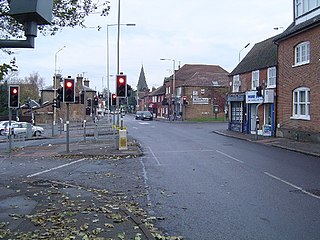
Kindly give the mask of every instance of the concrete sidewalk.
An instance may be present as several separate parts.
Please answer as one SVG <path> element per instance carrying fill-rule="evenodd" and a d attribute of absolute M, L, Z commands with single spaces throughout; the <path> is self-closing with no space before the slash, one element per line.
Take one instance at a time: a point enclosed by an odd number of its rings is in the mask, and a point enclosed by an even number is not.
<path fill-rule="evenodd" d="M 280 148 L 286 149 L 292 151 L 299 152 L 304 154 L 311 155 L 316 157 L 320 157 L 320 144 L 316 143 L 305 142 L 290 140 L 292 139 L 273 137 L 268 137 L 258 136 L 258 139 L 256 139 L 256 136 L 251 134 L 245 134 L 243 133 L 226 130 L 216 130 L 218 131 L 213 131 L 217 134 L 230 137 L 241 139 L 248 141 L 269 145 Z"/>

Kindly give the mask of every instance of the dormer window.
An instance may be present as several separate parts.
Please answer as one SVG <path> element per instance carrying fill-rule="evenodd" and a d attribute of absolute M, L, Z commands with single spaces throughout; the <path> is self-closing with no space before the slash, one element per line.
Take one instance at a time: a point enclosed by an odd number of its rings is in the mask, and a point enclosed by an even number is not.
<path fill-rule="evenodd" d="M 320 6 L 320 1 L 318 0 L 296 0 L 295 3 L 295 12 L 296 18 L 297 18 L 303 15 Z"/>

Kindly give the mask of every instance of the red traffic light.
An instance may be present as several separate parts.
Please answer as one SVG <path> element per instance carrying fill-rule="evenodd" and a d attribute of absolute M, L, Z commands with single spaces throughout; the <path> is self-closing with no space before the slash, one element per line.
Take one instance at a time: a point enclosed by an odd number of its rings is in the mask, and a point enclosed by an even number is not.
<path fill-rule="evenodd" d="M 74 85 L 75 80 L 73 79 L 64 79 L 63 98 L 63 102 L 70 103 L 74 103 L 75 101 L 75 83 Z"/>
<path fill-rule="evenodd" d="M 117 97 L 127 97 L 127 80 L 126 75 L 122 75 L 121 73 L 121 75 L 117 75 L 116 78 L 116 93 Z"/>
<path fill-rule="evenodd" d="M 125 83 L 125 79 L 123 77 L 119 77 L 118 81 L 120 84 L 124 84 Z"/>
<path fill-rule="evenodd" d="M 19 101 L 20 101 L 19 97 L 20 93 L 19 95 L 19 88 L 21 88 L 17 85 L 13 86 L 12 84 L 10 87 L 9 85 L 9 94 L 8 98 L 9 96 L 8 102 L 9 108 L 19 108 Z"/>
<path fill-rule="evenodd" d="M 73 82 L 71 81 L 66 81 L 66 88 L 72 88 L 73 86 Z"/>
<path fill-rule="evenodd" d="M 116 94 L 112 94 L 112 99 L 116 99 L 117 95 L 116 97 Z"/>

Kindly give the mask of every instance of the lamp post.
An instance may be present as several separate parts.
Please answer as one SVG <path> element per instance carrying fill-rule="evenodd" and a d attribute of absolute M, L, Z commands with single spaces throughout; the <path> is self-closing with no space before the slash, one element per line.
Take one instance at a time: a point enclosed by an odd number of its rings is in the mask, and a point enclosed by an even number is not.
<path fill-rule="evenodd" d="M 284 31 L 284 27 L 274 27 L 274 30 L 280 30 L 281 28 L 282 32 Z"/>
<path fill-rule="evenodd" d="M 110 103 L 109 100 L 110 90 L 109 86 L 110 78 L 110 71 L 109 54 L 109 27 L 116 26 L 118 26 L 119 24 L 107 24 L 107 32 L 106 30 L 107 37 L 106 35 L 107 41 L 107 91 L 108 99 L 107 97 L 108 111 L 108 120 L 109 118 L 109 111 L 110 111 L 109 107 Z M 127 24 L 122 24 L 119 25 L 129 26 L 135 26 L 137 25 L 133 23 L 129 23 Z M 120 71 L 117 68 L 117 73 Z M 118 62 L 118 67 L 116 67 L 119 68 L 119 64 Z M 118 49 L 118 54 L 119 54 L 119 50 Z M 118 60 L 119 58 L 119 56 L 118 55 Z M 119 49 L 119 46 L 118 47 Z"/>
<path fill-rule="evenodd" d="M 162 58 L 159 60 L 164 61 L 172 61 L 173 63 L 173 76 L 172 89 L 173 87 L 172 94 L 172 99 L 174 100 L 173 109 L 173 113 L 175 117 L 175 97 L 176 99 L 175 92 L 175 60 L 173 59 Z"/>
<path fill-rule="evenodd" d="M 62 51 L 66 46 L 63 46 L 62 48 L 58 50 L 55 54 L 55 61 L 54 78 L 54 82 L 53 86 L 54 94 L 54 99 L 56 99 L 57 87 L 57 57 L 58 53 Z M 56 135 L 55 134 L 56 119 L 57 111 L 55 106 L 54 108 L 53 117 L 52 132 L 52 136 Z"/>
<path fill-rule="evenodd" d="M 243 47 L 239 52 L 239 63 L 241 59 L 241 52 L 251 44 L 249 43 Z"/>

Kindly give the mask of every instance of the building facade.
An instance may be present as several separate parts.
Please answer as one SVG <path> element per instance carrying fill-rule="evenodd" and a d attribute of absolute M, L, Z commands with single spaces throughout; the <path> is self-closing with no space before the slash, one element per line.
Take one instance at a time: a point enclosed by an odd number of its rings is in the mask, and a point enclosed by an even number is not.
<path fill-rule="evenodd" d="M 230 74 L 231 82 L 231 92 L 228 96 L 229 114 L 229 130 L 260 135 L 271 136 L 275 134 L 275 125 L 276 121 L 275 117 L 276 109 L 276 97 L 277 75 L 277 47 L 274 43 L 274 37 L 273 37 L 256 44 Z"/>
<path fill-rule="evenodd" d="M 279 65 L 278 78 L 278 85 L 277 130 L 277 136 L 301 140 L 320 142 L 320 81 L 320 45 L 319 41 L 320 31 L 320 1 L 300 0 L 298 1 L 293 1 L 294 7 L 294 22 L 274 41 L 278 46 Z"/>

